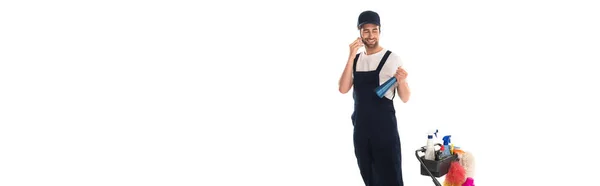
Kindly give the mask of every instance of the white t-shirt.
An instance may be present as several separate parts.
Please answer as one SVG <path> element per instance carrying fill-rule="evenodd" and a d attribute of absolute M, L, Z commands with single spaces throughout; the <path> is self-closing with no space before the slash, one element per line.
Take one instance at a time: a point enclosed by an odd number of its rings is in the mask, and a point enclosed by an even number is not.
<path fill-rule="evenodd" d="M 365 71 L 372 71 L 376 70 L 383 57 L 388 50 L 384 49 L 379 52 L 369 55 L 364 52 L 360 52 L 356 66 L 356 72 Z M 379 81 L 380 85 L 384 83 L 395 75 L 396 71 L 398 67 L 403 65 L 403 63 L 398 55 L 392 51 L 392 52 L 388 57 L 380 72 L 379 77 Z M 387 91 L 384 96 L 391 100 L 394 95 L 394 90 L 398 87 L 395 85 Z"/>

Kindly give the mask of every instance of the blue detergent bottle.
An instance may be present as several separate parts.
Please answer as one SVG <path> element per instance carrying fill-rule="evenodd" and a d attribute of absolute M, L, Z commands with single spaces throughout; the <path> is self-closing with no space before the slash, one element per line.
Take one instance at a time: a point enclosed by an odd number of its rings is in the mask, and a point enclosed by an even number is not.
<path fill-rule="evenodd" d="M 451 155 L 451 145 L 450 147 L 451 142 L 450 137 L 451 139 L 451 135 L 447 135 L 443 137 L 443 142 L 444 150 L 441 155 L 440 158 L 443 158 Z"/>

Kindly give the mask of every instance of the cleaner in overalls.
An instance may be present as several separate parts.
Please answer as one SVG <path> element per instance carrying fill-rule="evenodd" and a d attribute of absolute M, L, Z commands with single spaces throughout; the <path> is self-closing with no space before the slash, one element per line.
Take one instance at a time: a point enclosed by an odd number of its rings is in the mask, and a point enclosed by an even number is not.
<path fill-rule="evenodd" d="M 339 83 L 339 91 L 344 95 L 353 87 L 354 111 L 351 117 L 354 128 L 353 136 L 355 152 L 359 169 L 364 182 L 368 186 L 403 186 L 401 148 L 393 99 L 396 93 L 405 104 L 410 98 L 410 91 L 406 80 L 407 72 L 401 68 L 402 62 L 396 54 L 379 46 L 380 26 L 380 16 L 374 11 L 363 11 L 358 18 L 358 28 L 360 32 L 360 37 L 350 44 L 350 54 Z M 375 92 L 376 88 L 393 76 L 397 79 L 396 83 L 381 99 Z M 361 46 L 366 47 L 364 52 L 356 53 Z"/>

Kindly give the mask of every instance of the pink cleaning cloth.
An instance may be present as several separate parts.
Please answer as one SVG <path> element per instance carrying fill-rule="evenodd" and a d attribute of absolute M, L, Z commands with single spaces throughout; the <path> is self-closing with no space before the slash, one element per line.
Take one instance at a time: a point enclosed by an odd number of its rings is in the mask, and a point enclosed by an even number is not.
<path fill-rule="evenodd" d="M 469 177 L 468 177 L 464 183 L 463 182 L 462 186 L 475 186 L 474 183 L 474 182 L 473 178 Z"/>

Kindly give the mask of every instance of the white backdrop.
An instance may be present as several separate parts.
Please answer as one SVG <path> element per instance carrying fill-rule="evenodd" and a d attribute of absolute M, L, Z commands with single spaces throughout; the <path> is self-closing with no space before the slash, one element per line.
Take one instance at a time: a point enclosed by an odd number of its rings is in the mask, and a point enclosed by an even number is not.
<path fill-rule="evenodd" d="M 412 93 L 411 100 L 405 104 L 395 99 L 401 137 L 405 185 L 433 185 L 430 178 L 419 175 L 419 165 L 413 151 L 426 144 L 426 131 L 439 128 L 441 135 L 451 134 L 453 143 L 474 154 L 476 161 L 475 184 L 480 185 L 574 185 L 592 182 L 592 172 L 596 171 L 594 127 L 599 124 L 598 53 L 599 49 L 598 6 L 589 1 L 346 1 L 337 3 L 324 1 L 215 1 L 211 2 L 179 1 L 130 1 L 97 2 L 61 1 L 54 2 L 4 1 L 0 6 L 0 185 L 290 185 L 363 185 L 353 152 L 351 122 L 352 94 L 339 94 L 337 84 L 348 55 L 348 44 L 359 35 L 355 27 L 358 14 L 365 10 L 379 11 L 382 21 L 381 45 L 399 54 L 405 65 Z"/>

